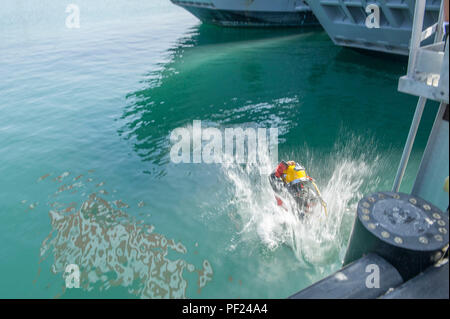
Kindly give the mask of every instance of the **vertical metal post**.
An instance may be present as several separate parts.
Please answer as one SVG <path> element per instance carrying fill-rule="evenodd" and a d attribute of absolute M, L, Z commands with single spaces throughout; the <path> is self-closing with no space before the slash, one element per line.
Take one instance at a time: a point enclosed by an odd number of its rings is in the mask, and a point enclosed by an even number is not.
<path fill-rule="evenodd" d="M 410 44 L 410 51 L 408 67 L 408 77 L 412 77 L 414 68 L 416 61 L 417 50 L 420 46 L 423 26 L 423 22 L 425 11 L 426 0 L 417 0 L 415 4 L 415 8 L 414 19 L 412 28 L 412 32 Z"/>
<path fill-rule="evenodd" d="M 426 98 L 420 96 L 418 102 L 408 136 L 394 182 L 393 187 L 393 192 L 399 192 L 401 182 L 405 172 L 415 138 L 420 122 L 426 102 Z M 410 50 L 408 66 L 408 77 L 413 77 L 416 61 L 417 52 L 420 46 L 422 34 L 424 16 L 425 12 L 426 0 L 417 0 L 415 4 L 414 20 L 413 22 L 411 39 L 410 44 Z"/>
<path fill-rule="evenodd" d="M 423 112 L 427 99 L 424 97 L 419 97 L 418 103 L 415 112 L 406 143 L 403 152 L 402 156 L 397 172 L 393 186 L 393 192 L 398 192 L 400 187 L 401 182 L 405 172 L 415 138 L 420 122 Z"/>
<path fill-rule="evenodd" d="M 442 0 L 440 10 L 437 28 L 436 27 L 436 32 L 434 42 L 435 43 L 442 41 L 443 35 L 444 30 L 443 29 L 444 10 L 444 2 L 449 0 Z"/>

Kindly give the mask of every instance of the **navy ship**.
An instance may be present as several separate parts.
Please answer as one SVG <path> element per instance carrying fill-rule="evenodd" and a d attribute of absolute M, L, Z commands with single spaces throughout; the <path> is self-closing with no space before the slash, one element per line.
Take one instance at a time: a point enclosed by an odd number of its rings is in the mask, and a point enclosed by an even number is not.
<path fill-rule="evenodd" d="M 328 1 L 306 0 L 314 14 L 317 18 L 329 36 L 336 45 L 353 48 L 407 56 L 409 53 L 409 41 L 411 36 L 414 14 L 415 1 L 400 1 L 396 0 L 370 1 L 359 0 L 349 1 L 327 0 Z M 423 23 L 425 30 L 430 29 L 425 32 L 430 32 L 438 18 L 442 1 L 440 0 L 427 0 L 425 8 Z M 377 14 L 376 24 L 370 23 L 371 19 L 371 14 L 374 19 Z M 431 45 L 431 40 L 426 43 Z"/>
<path fill-rule="evenodd" d="M 224 26 L 236 26 L 240 27 L 245 26 L 254 27 L 258 26 L 279 27 L 319 26 L 319 23 L 306 2 L 302 0 L 171 0 L 171 2 L 187 10 L 203 22 L 206 23 Z"/>

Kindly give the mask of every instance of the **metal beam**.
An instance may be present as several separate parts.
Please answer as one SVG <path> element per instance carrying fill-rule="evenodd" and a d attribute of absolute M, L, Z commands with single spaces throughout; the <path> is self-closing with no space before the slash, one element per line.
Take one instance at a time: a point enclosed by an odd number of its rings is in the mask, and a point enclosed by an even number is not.
<path fill-rule="evenodd" d="M 393 185 L 393 192 L 398 192 L 401 184 L 411 152 L 423 112 L 427 99 L 424 97 L 420 97 L 417 105 L 406 143 L 403 152 L 402 156 Z"/>

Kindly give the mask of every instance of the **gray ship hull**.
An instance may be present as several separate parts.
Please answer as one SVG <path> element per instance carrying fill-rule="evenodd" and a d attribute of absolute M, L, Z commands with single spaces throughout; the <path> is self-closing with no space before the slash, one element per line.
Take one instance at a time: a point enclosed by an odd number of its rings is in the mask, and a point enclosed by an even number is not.
<path fill-rule="evenodd" d="M 371 2 L 360 0 L 355 0 L 351 2 L 343 1 L 337 1 L 307 0 L 308 4 L 323 27 L 335 44 L 342 46 L 401 55 L 409 55 L 409 43 L 411 36 L 411 30 L 414 14 L 414 0 L 401 1 L 393 0 L 375 1 Z M 439 12 L 441 0 L 427 0 L 424 23 L 425 28 L 431 26 L 437 19 Z M 368 28 L 366 25 L 366 19 L 368 15 L 366 12 L 366 6 L 370 3 L 374 3 L 379 6 L 381 15 L 379 28 Z"/>
<path fill-rule="evenodd" d="M 219 8 L 212 4 L 201 4 L 189 1 L 170 0 L 175 4 L 185 9 L 205 23 L 224 26 L 273 27 L 287 27 L 310 26 L 318 26 L 319 22 L 315 17 L 311 10 L 304 8 L 298 9 L 280 8 L 275 5 L 271 7 L 263 8 L 265 7 L 253 8 L 250 6 L 232 6 Z"/>

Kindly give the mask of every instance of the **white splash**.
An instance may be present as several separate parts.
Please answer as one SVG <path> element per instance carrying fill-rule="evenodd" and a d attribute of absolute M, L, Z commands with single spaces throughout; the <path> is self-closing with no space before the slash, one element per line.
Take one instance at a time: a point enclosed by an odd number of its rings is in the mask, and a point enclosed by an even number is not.
<path fill-rule="evenodd" d="M 319 204 L 307 217 L 301 220 L 290 202 L 286 203 L 287 209 L 278 206 L 267 175 L 261 174 L 271 166 L 268 160 L 260 165 L 249 165 L 245 166 L 229 165 L 222 165 L 223 173 L 231 183 L 233 197 L 227 204 L 228 208 L 235 213 L 230 215 L 235 223 L 239 224 L 239 230 L 230 247 L 232 249 L 241 242 L 248 241 L 260 242 L 270 250 L 275 250 L 282 244 L 290 246 L 302 267 L 319 266 L 325 266 L 334 263 L 343 257 L 358 201 L 368 189 L 367 184 L 370 180 L 369 188 L 376 188 L 379 181 L 376 171 L 379 164 L 376 156 L 367 156 L 376 153 L 372 144 L 367 152 L 357 150 L 363 145 L 371 145 L 371 143 L 362 143 L 360 138 L 352 137 L 343 144 L 347 145 L 339 150 L 338 142 L 330 155 L 315 161 L 311 151 L 306 147 L 301 154 L 293 154 L 288 160 L 295 160 L 305 165 L 309 174 L 316 179 L 324 200 L 327 204 L 327 215 Z"/>

